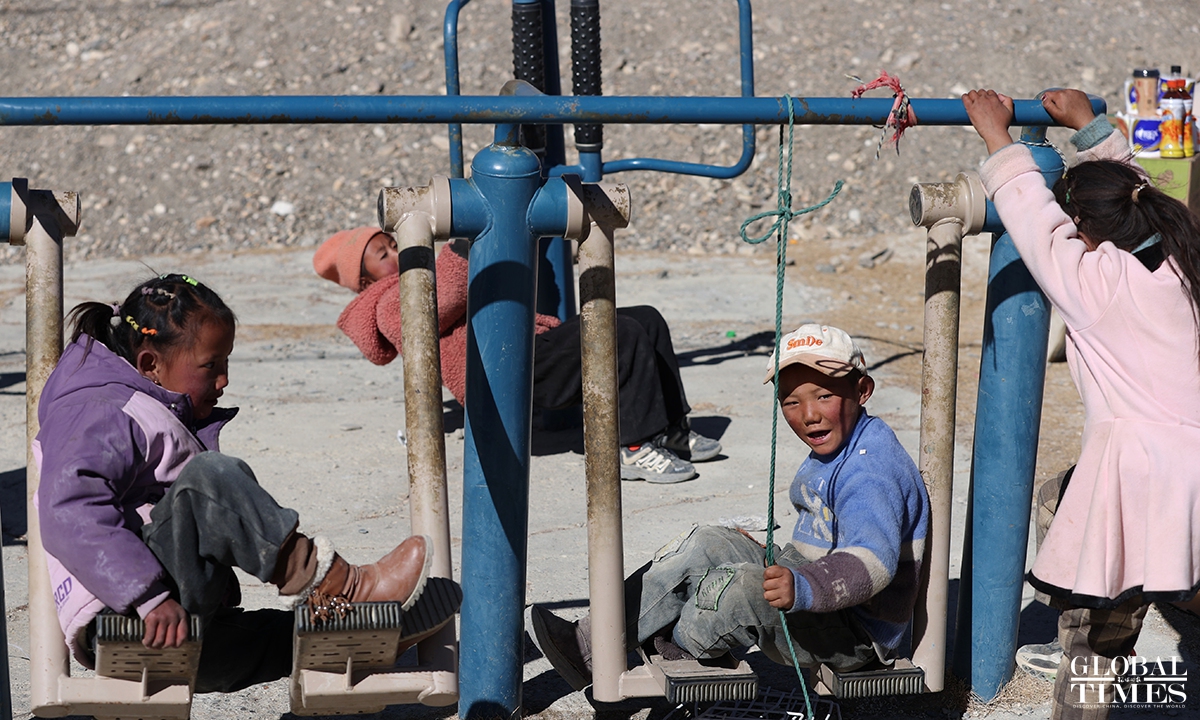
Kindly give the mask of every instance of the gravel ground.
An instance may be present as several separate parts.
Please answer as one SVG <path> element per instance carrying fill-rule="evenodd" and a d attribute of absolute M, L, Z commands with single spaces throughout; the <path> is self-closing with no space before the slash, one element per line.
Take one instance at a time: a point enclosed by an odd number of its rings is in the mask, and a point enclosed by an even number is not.
<path fill-rule="evenodd" d="M 69 258 L 256 247 L 313 245 L 339 228 L 374 221 L 374 198 L 382 184 L 422 185 L 448 170 L 446 128 L 429 125 L 257 126 L 6 128 L 0 177 L 28 177 L 35 187 L 81 191 L 85 210 L 81 236 L 68 244 Z M 343 94 L 443 94 L 442 2 L 294 0 L 6 0 L 0 4 L 0 96 Z M 975 85 L 990 85 L 1022 98 L 1052 86 L 1077 86 L 1116 102 L 1121 84 L 1135 66 L 1182 63 L 1186 71 L 1199 68 L 1200 19 L 1186 2 L 1098 0 L 1088 8 L 1047 2 L 895 3 L 879 0 L 793 2 L 775 0 L 755 6 L 756 94 L 846 97 L 855 85 L 846 74 L 872 77 L 881 68 L 899 76 L 913 98 L 950 98 Z M 900 156 L 888 151 L 874 160 L 878 131 L 870 127 L 806 127 L 797 132 L 796 205 L 822 199 L 838 178 L 848 182 L 840 200 L 794 230 L 803 240 L 888 236 L 909 227 L 905 203 L 911 182 L 945 179 L 978 163 L 984 150 L 974 134 L 959 128 L 918 128 L 903 139 Z M 603 5 L 604 93 L 614 95 L 736 95 L 739 91 L 735 4 L 729 0 L 647 1 Z M 741 179 L 722 181 L 649 173 L 626 173 L 610 178 L 631 184 L 636 204 L 635 227 L 620 239 L 624 246 L 726 253 L 738 251 L 737 228 L 744 217 L 774 204 L 776 131 L 760 127 L 757 161 Z M 609 126 L 605 157 L 662 157 L 732 165 L 740 153 L 740 130 L 716 126 Z M 494 95 L 511 73 L 509 4 L 492 0 L 468 5 L 460 16 L 462 94 Z M 563 86 L 570 88 L 568 1 L 558 2 Z M 488 125 L 466 129 L 467 158 L 491 137 Z M 3 248 L 0 261 L 15 262 L 19 251 Z"/>

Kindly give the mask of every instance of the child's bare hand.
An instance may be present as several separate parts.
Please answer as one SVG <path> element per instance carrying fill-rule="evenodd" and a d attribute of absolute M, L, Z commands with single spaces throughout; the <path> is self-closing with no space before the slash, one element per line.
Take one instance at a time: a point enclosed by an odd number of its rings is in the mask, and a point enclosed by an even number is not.
<path fill-rule="evenodd" d="M 775 565 L 764 568 L 764 581 L 763 585 L 764 597 L 772 607 L 789 611 L 795 603 L 795 594 L 793 574 L 790 569 Z"/>
<path fill-rule="evenodd" d="M 1047 90 L 1042 97 L 1043 106 L 1051 117 L 1061 125 L 1077 130 L 1081 129 L 1091 122 L 1095 116 L 1091 103 L 1086 94 L 1081 91 L 1073 89 Z"/>
<path fill-rule="evenodd" d="M 148 648 L 180 647 L 187 638 L 188 634 L 188 614 L 179 603 L 172 599 L 168 598 L 148 613 L 144 619 L 146 628 L 143 643 Z"/>
<path fill-rule="evenodd" d="M 964 106 L 973 126 L 987 145 L 990 154 L 1012 143 L 1008 128 L 1014 119 L 1012 98 L 989 90 L 971 90 L 962 96 Z"/>

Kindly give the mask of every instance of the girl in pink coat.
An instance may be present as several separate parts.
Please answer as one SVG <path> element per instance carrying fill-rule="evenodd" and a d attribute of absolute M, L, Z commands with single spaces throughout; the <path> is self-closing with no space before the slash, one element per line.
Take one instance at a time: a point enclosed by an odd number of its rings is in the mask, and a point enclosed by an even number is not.
<path fill-rule="evenodd" d="M 1007 128 L 1013 121 L 1012 99 L 984 89 L 962 96 L 969 117 L 991 153 L 981 170 L 982 182 L 1028 268 L 1067 326 L 1067 360 L 1086 412 L 1081 455 L 1061 493 L 1057 510 L 1029 576 L 1032 586 L 1049 595 L 1060 610 L 1059 639 L 1065 653 L 1056 674 L 1054 718 L 1103 718 L 1121 695 L 1108 677 L 1125 674 L 1149 602 L 1191 600 L 1200 584 L 1200 272 L 1200 222 L 1185 205 L 1161 192 L 1131 162 L 1128 147 L 1103 116 L 1095 117 L 1086 95 L 1076 90 L 1047 91 L 1042 103 L 1055 121 L 1080 131 L 1071 139 L 1080 150 L 1079 163 L 1048 189 L 1027 147 L 1012 142 Z"/>

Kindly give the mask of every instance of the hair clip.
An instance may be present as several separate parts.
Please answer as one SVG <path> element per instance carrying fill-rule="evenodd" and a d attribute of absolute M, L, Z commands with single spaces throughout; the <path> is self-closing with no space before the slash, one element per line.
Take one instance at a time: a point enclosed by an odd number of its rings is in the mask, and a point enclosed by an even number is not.
<path fill-rule="evenodd" d="M 116 303 L 112 303 L 110 306 L 113 312 L 113 317 L 119 318 L 121 313 L 121 308 L 120 304 Z"/>
<path fill-rule="evenodd" d="M 141 333 L 141 334 L 150 336 L 157 335 L 157 329 L 142 327 L 132 318 L 134 317 L 127 315 L 124 320 L 136 331 Z"/>
<path fill-rule="evenodd" d="M 185 282 L 193 286 L 193 287 L 198 286 L 198 282 L 194 279 L 186 275 L 180 275 L 181 279 Z"/>
<path fill-rule="evenodd" d="M 161 288 L 142 287 L 141 292 L 142 295 L 158 295 L 165 296 L 172 299 L 176 298 L 176 294 Z"/>
<path fill-rule="evenodd" d="M 1149 187 L 1149 184 L 1146 182 L 1142 182 L 1134 187 L 1131 194 L 1132 199 L 1134 203 L 1139 203 L 1139 195 L 1141 191 Z"/>

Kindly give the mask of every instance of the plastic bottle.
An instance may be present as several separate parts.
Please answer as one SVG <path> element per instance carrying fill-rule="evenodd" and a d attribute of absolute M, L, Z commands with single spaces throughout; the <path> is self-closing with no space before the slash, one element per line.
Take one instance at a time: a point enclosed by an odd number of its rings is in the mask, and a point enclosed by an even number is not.
<path fill-rule="evenodd" d="M 1188 79 L 1182 76 L 1182 67 L 1172 65 L 1170 79 L 1182 81 L 1180 90 L 1183 94 L 1184 116 L 1181 137 L 1184 157 L 1191 157 L 1195 154 L 1193 106 L 1193 97 L 1187 87 Z"/>
<path fill-rule="evenodd" d="M 1161 120 L 1161 136 L 1160 155 L 1164 158 L 1185 158 L 1184 147 L 1185 98 L 1187 94 L 1184 88 L 1185 82 L 1182 78 L 1171 78 L 1166 81 L 1166 90 L 1160 102 Z"/>
<path fill-rule="evenodd" d="M 1140 68 L 1133 71 L 1133 91 L 1136 114 L 1142 117 L 1154 117 L 1157 111 L 1159 103 L 1159 83 L 1160 75 L 1158 69 Z"/>

